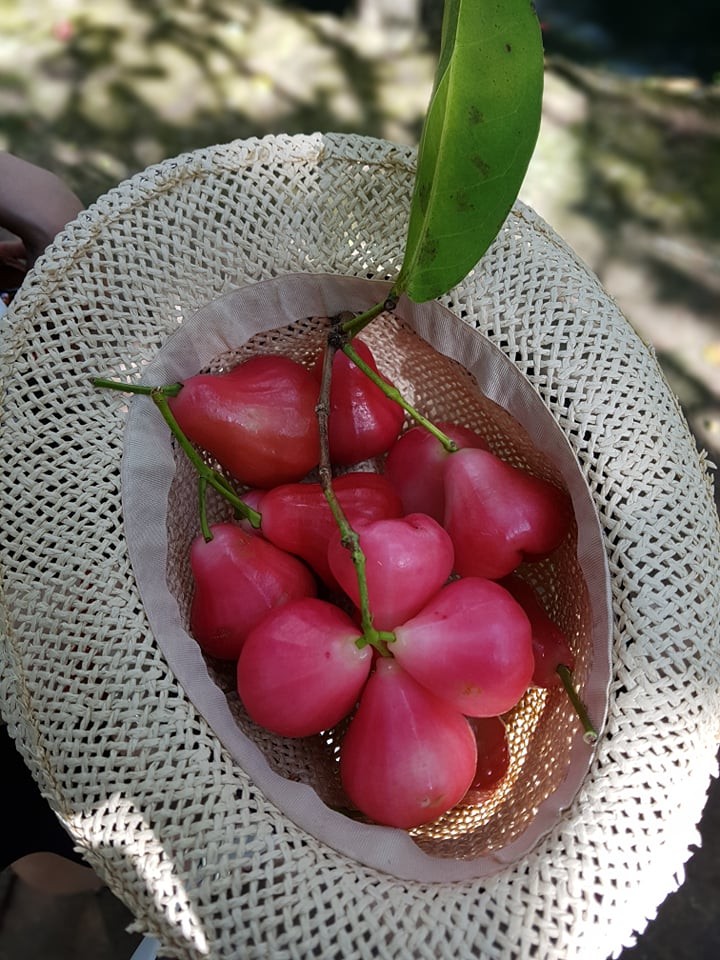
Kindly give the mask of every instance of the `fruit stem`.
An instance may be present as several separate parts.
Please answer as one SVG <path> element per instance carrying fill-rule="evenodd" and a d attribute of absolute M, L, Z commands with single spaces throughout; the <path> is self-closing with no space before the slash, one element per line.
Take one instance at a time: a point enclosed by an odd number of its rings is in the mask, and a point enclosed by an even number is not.
<path fill-rule="evenodd" d="M 235 508 L 236 512 L 250 523 L 254 529 L 259 529 L 262 521 L 262 515 L 240 499 L 224 476 L 207 465 L 179 426 L 169 406 L 168 398 L 176 396 L 182 388 L 182 383 L 177 383 L 162 387 L 150 387 L 143 385 L 125 383 L 102 378 L 92 378 L 93 385 L 100 388 L 107 388 L 129 393 L 149 396 L 155 404 L 179 445 L 198 472 L 203 506 L 201 510 L 201 525 L 205 539 L 209 539 L 204 504 L 204 495 L 208 485 L 214 489 Z"/>
<path fill-rule="evenodd" d="M 350 343 L 346 343 L 341 347 L 344 353 L 387 397 L 399 405 L 420 425 L 433 435 L 442 445 L 448 453 L 455 453 L 458 449 L 457 444 L 425 417 L 403 397 L 399 391 L 380 376 L 363 360 Z"/>
<path fill-rule="evenodd" d="M 329 448 L 329 429 L 330 395 L 333 361 L 343 339 L 333 332 L 329 335 L 323 358 L 320 390 L 316 411 L 318 421 L 320 440 L 320 451 L 318 471 L 320 484 L 327 502 L 339 529 L 342 545 L 350 550 L 357 577 L 359 593 L 362 635 L 356 643 L 361 648 L 370 643 L 382 656 L 389 656 L 386 645 L 373 625 L 370 607 L 366 571 L 366 558 L 360 546 L 358 535 L 351 525 L 338 499 L 333 486 L 333 476 Z"/>
<path fill-rule="evenodd" d="M 240 515 L 246 519 L 255 530 L 260 527 L 262 518 L 260 514 L 243 502 L 231 488 L 226 478 L 208 466 L 181 429 L 170 409 L 167 396 L 160 389 L 151 391 L 150 396 L 163 417 L 179 445 L 197 471 L 201 480 L 214 489 L 230 503 Z"/>
<path fill-rule="evenodd" d="M 342 347 L 343 351 L 378 387 L 387 397 L 401 406 L 415 422 L 422 426 L 437 439 L 448 453 L 455 453 L 458 449 L 457 444 L 405 400 L 397 389 L 389 384 L 361 359 L 349 342 L 356 334 L 360 332 L 374 319 L 383 312 L 391 312 L 396 308 L 401 290 L 395 285 L 385 300 L 375 305 L 366 311 L 338 325 L 338 331 L 347 338 Z"/>
<path fill-rule="evenodd" d="M 367 310 L 344 322 L 340 326 L 340 330 L 350 338 L 354 336 L 362 330 L 381 313 L 393 311 L 397 305 L 398 296 L 394 287 L 384 300 L 376 304 Z"/>
<path fill-rule="evenodd" d="M 598 738 L 598 733 L 589 717 L 587 710 L 576 689 L 573 681 L 571 669 L 563 664 L 559 664 L 556 669 L 568 696 L 584 729 L 584 738 L 585 742 L 591 744 L 596 742 Z"/>
<path fill-rule="evenodd" d="M 213 538 L 207 515 L 206 493 L 208 484 L 206 476 L 198 476 L 198 505 L 200 526 L 202 535 L 206 543 L 209 543 Z"/>
<path fill-rule="evenodd" d="M 174 397 L 179 394 L 184 384 L 178 382 L 162 387 L 152 387 L 145 385 L 128 383 L 102 378 L 92 378 L 91 383 L 98 388 L 105 388 L 127 393 L 150 396 L 155 392 L 160 392 L 167 397 Z"/>
<path fill-rule="evenodd" d="M 396 638 L 394 633 L 387 631 L 378 631 L 373 628 L 371 636 L 364 634 L 355 641 L 357 648 L 362 649 L 371 644 L 383 657 L 393 657 L 388 648 L 388 644 L 394 642 Z"/>

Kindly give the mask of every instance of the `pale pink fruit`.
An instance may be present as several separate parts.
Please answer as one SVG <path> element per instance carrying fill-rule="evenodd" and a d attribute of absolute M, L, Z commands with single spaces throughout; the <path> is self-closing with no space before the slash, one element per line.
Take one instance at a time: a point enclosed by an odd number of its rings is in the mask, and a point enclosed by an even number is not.
<path fill-rule="evenodd" d="M 399 494 L 406 513 L 423 513 L 442 523 L 444 516 L 444 490 L 443 471 L 448 458 L 452 456 L 437 438 L 420 425 L 411 428 L 396 440 L 386 458 L 384 471 Z M 487 444 L 482 436 L 469 428 L 448 422 L 439 422 L 435 425 L 461 449 L 468 447 L 487 449 Z"/>
<path fill-rule="evenodd" d="M 444 473 L 445 505 L 444 526 L 450 535 L 455 549 L 455 569 L 460 575 L 499 579 L 510 573 L 523 561 L 533 561 L 546 557 L 558 547 L 567 535 L 572 519 L 572 509 L 570 499 L 566 492 L 553 484 L 505 462 L 488 451 L 467 448 L 454 453 L 447 461 Z"/>
<path fill-rule="evenodd" d="M 238 662 L 237 673 L 238 693 L 250 717 L 261 726 L 281 736 L 298 737 L 312 735 L 333 727 L 353 709 L 370 670 L 373 654 L 370 645 L 359 649 L 355 641 L 362 635 L 348 615 L 334 605 L 320 599 L 306 599 L 292 602 L 268 615 L 247 637 Z"/>
<path fill-rule="evenodd" d="M 419 614 L 394 630 L 396 641 L 390 644 L 390 650 L 407 672 L 436 695 L 466 715 L 483 717 L 500 715 L 514 707 L 525 693 L 532 679 L 534 662 L 530 623 L 520 604 L 499 583 L 479 578 L 466 578 L 452 582 L 441 589 Z"/>
<path fill-rule="evenodd" d="M 467 719 L 422 687 L 393 658 L 379 658 L 362 694 L 357 712 L 353 717 L 340 747 L 340 769 L 343 786 L 352 804 L 377 823 L 407 829 L 432 821 L 459 803 L 474 779 L 477 762 L 476 741 Z"/>
<path fill-rule="evenodd" d="M 317 481 L 280 485 L 267 492 L 261 501 L 262 523 L 261 528 L 265 537 L 280 548 L 303 558 L 329 587 L 338 587 L 328 562 L 328 550 L 331 540 L 340 539 L 339 527 L 326 499 L 321 486 Z M 368 472 L 352 472 L 334 479 L 333 487 L 338 500 L 349 522 L 353 527 L 363 522 L 380 518 L 401 516 L 402 510 L 400 499 L 389 480 L 380 474 Z"/>
<path fill-rule="evenodd" d="M 532 586 L 515 575 L 503 579 L 502 584 L 522 606 L 531 624 L 535 665 L 532 682 L 535 686 L 546 688 L 561 686 L 562 682 L 557 667 L 562 665 L 573 671 L 575 664 L 575 657 L 569 645 L 567 636 L 557 623 L 549 617 L 538 595 Z"/>
<path fill-rule="evenodd" d="M 453 567 L 453 547 L 449 535 L 436 521 L 422 514 L 413 514 L 405 517 L 375 520 L 356 526 L 360 545 L 365 558 L 369 605 L 375 629 L 390 630 L 418 612 L 448 579 Z M 328 547 L 328 560 L 332 571 L 339 584 L 356 605 L 360 604 L 358 577 L 350 551 L 336 538 Z"/>
<path fill-rule="evenodd" d="M 215 658 L 236 660 L 249 631 L 273 609 L 293 599 L 316 595 L 316 582 L 311 572 L 299 559 L 284 552 L 272 544 L 232 523 L 223 523 L 211 526 L 212 540 L 206 542 L 202 536 L 195 538 L 190 549 L 190 562 L 194 585 L 190 614 L 190 632 L 204 651 Z"/>
<path fill-rule="evenodd" d="M 168 400 L 172 412 L 186 436 L 213 456 L 229 473 L 243 484 L 265 488 L 281 483 L 301 480 L 319 461 L 319 431 L 315 409 L 318 397 L 318 384 L 312 374 L 300 364 L 283 356 L 265 355 L 252 357 L 225 373 L 198 374 L 185 381 L 179 393 Z"/>
<path fill-rule="evenodd" d="M 387 451 L 400 432 L 404 419 L 404 409 L 389 397 L 350 359 L 342 351 L 338 351 L 333 360 L 328 427 L 330 456 L 333 463 L 346 466 L 379 456 Z M 361 339 L 352 340 L 352 345 L 359 357 L 378 375 L 378 368 L 371 350 Z M 315 373 L 319 378 L 322 368 L 322 360 L 315 366 Z"/>

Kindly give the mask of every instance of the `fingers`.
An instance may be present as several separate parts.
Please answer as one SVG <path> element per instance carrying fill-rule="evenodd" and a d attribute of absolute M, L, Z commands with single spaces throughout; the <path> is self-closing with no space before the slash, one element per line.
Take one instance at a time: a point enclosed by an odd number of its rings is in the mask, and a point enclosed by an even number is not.
<path fill-rule="evenodd" d="M 24 242 L 19 239 L 8 240 L 0 241 L 0 261 L 7 266 L 24 271 L 27 267 L 27 255 Z"/>
<path fill-rule="evenodd" d="M 70 221 L 74 219 L 83 207 L 82 202 L 59 177 L 47 170 L 7 153 L 0 152 L 0 225 L 25 242 L 23 253 L 12 246 L 6 256 L 24 259 L 27 267 L 31 266 L 60 230 Z"/>

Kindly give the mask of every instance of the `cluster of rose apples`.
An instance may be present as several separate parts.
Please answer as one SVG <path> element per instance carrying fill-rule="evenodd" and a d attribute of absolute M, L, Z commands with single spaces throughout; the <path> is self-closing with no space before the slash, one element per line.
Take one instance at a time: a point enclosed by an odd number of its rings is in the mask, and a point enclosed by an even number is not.
<path fill-rule="evenodd" d="M 549 687 L 561 683 L 556 667 L 573 668 L 573 655 L 561 630 L 549 619 L 535 590 L 514 572 L 522 563 L 540 560 L 559 548 L 573 521 L 567 492 L 497 457 L 478 433 L 456 423 L 412 425 L 365 343 L 356 337 L 349 355 L 334 353 L 324 419 L 318 416 L 323 360 L 311 369 L 281 355 L 254 356 L 226 372 L 199 374 L 165 392 L 166 418 L 174 430 L 220 466 L 214 483 L 239 509 L 236 521 L 203 526 L 189 552 L 194 585 L 189 630 L 207 655 L 237 662 L 237 691 L 250 718 L 280 736 L 301 737 L 325 732 L 346 721 L 339 751 L 340 777 L 348 798 L 365 816 L 380 823 L 409 829 L 431 821 L 468 798 L 494 787 L 507 771 L 509 753 L 503 718 L 533 685 Z M 324 443 L 331 474 L 317 479 Z M 238 502 L 231 479 L 243 490 Z"/>

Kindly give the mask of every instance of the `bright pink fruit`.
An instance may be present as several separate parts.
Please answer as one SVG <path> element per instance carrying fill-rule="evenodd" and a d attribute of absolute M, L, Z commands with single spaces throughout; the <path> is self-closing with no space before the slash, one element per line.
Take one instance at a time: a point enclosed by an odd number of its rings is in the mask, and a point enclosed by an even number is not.
<path fill-rule="evenodd" d="M 333 463 L 340 465 L 350 465 L 381 455 L 387 451 L 400 432 L 404 419 L 404 412 L 402 407 L 389 398 L 341 350 L 334 356 L 330 396 L 330 410 L 328 427 L 330 456 Z M 377 374 L 378 369 L 370 348 L 360 339 L 352 340 L 352 346 L 363 361 Z M 315 369 L 316 375 L 320 375 L 322 364 L 321 359 Z"/>
<path fill-rule="evenodd" d="M 282 549 L 305 559 L 329 587 L 338 587 L 328 562 L 328 548 L 331 540 L 340 537 L 337 523 L 328 505 L 320 484 L 312 482 L 282 485 L 268 491 L 262 500 L 262 532 L 266 538 Z M 382 518 L 400 516 L 402 509 L 399 497 L 386 477 L 373 473 L 355 472 L 336 478 L 333 482 L 335 493 L 351 525 Z"/>
<path fill-rule="evenodd" d="M 313 575 L 301 561 L 235 524 L 223 523 L 210 527 L 214 538 L 207 543 L 202 536 L 195 539 L 190 547 L 190 561 L 194 584 L 190 615 L 190 632 L 204 651 L 212 656 L 232 660 L 237 658 L 249 631 L 273 609 L 293 599 L 316 595 L 316 585 Z"/>
<path fill-rule="evenodd" d="M 355 642 L 361 634 L 349 617 L 336 606 L 318 599 L 307 599 L 292 602 L 269 614 L 248 636 L 238 661 L 237 678 L 238 693 L 250 717 L 264 728 L 281 736 L 298 737 L 313 735 L 333 727 L 352 710 L 368 675 L 373 658 L 372 647 L 358 648 Z"/>
<path fill-rule="evenodd" d="M 444 472 L 445 506 L 444 526 L 452 538 L 455 549 L 455 569 L 460 575 L 499 579 L 511 572 L 523 561 L 534 561 L 547 556 L 558 547 L 568 533 L 572 518 L 572 509 L 569 496 L 558 487 L 525 471 L 512 466 L 487 451 L 466 448 L 448 457 Z"/>
<path fill-rule="evenodd" d="M 534 667 L 530 624 L 522 608 L 505 589 L 495 582 L 479 578 L 467 578 L 454 581 L 442 588 L 418 615 L 394 630 L 396 641 L 390 644 L 391 652 L 411 675 L 439 697 L 468 716 L 497 716 L 514 707 L 529 687 Z"/>
<path fill-rule="evenodd" d="M 389 631 L 416 614 L 447 580 L 453 568 L 453 547 L 449 536 L 436 521 L 422 514 L 412 514 L 406 517 L 377 520 L 355 526 L 362 551 L 365 556 L 369 604 L 375 628 Z M 328 558 L 331 570 L 340 585 L 357 606 L 360 602 L 357 573 L 349 550 L 343 547 L 339 539 L 333 539 L 328 550 Z"/>
<path fill-rule="evenodd" d="M 283 356 L 268 355 L 252 357 L 224 374 L 200 374 L 188 379 L 177 396 L 169 400 L 170 408 L 186 436 L 209 453 L 235 478 L 243 484 L 265 488 L 281 483 L 300 480 L 317 465 L 319 457 L 319 432 L 315 409 L 318 397 L 318 384 L 310 372 L 298 363 Z"/>
<path fill-rule="evenodd" d="M 543 688 L 561 687 L 562 682 L 557 671 L 558 666 L 563 665 L 572 671 L 575 664 L 575 658 L 570 648 L 566 635 L 554 621 L 548 616 L 538 596 L 530 585 L 517 576 L 511 576 L 504 579 L 502 583 L 522 606 L 531 623 L 535 667 L 532 679 L 533 685 Z"/>
<path fill-rule="evenodd" d="M 392 446 L 386 459 L 384 471 L 399 493 L 406 513 L 425 513 L 442 524 L 444 517 L 444 491 L 443 470 L 449 454 L 440 442 L 423 426 L 415 426 L 402 435 Z M 487 445 L 483 437 L 467 427 L 445 422 L 438 422 L 436 426 L 461 448 L 469 447 L 487 449 Z"/>
<path fill-rule="evenodd" d="M 408 829 L 432 821 L 455 806 L 462 799 L 473 779 L 476 768 L 476 743 L 467 719 L 438 699 L 409 676 L 396 661 L 390 658 L 379 658 L 362 694 L 357 712 L 353 717 L 340 747 L 340 770 L 343 787 L 354 806 L 378 823 Z"/>

